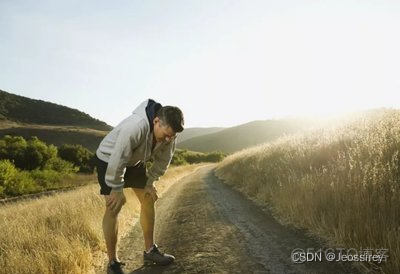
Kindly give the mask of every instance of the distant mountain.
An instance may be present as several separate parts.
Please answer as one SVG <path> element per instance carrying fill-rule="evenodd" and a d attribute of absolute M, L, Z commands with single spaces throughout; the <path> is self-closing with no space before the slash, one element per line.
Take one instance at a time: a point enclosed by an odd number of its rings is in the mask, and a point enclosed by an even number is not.
<path fill-rule="evenodd" d="M 178 142 L 178 144 L 192 138 L 204 135 L 211 134 L 222 130 L 225 128 L 217 127 L 212 127 L 210 128 L 190 128 L 186 129 L 181 133 L 179 133 L 179 136 L 177 140 Z"/>
<path fill-rule="evenodd" d="M 194 151 L 205 152 L 220 151 L 230 153 L 263 143 L 273 141 L 285 135 L 295 133 L 312 126 L 313 124 L 311 121 L 295 119 L 290 120 L 277 120 L 255 121 L 234 127 L 224 129 L 217 132 L 196 137 L 180 142 L 177 147 L 182 149 L 186 149 Z"/>
<path fill-rule="evenodd" d="M 90 116 L 89 115 L 78 110 L 45 101 L 32 99 L 25 97 L 13 94 L 0 90 L 0 120 L 7 120 L 21 123 L 43 125 L 52 125 L 75 126 L 99 130 L 103 130 L 107 131 L 112 129 L 112 127 L 101 121 Z"/>

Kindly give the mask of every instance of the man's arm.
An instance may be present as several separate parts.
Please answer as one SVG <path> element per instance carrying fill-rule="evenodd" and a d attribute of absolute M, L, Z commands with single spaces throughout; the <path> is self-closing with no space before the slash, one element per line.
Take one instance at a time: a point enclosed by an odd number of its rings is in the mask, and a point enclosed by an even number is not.
<path fill-rule="evenodd" d="M 168 168 L 173 156 L 175 149 L 176 143 L 175 145 L 175 140 L 169 144 L 165 147 L 160 150 L 153 158 L 154 160 L 153 164 L 149 170 L 147 170 L 147 178 L 146 186 L 153 186 L 154 181 L 155 181 L 159 180 L 159 176 L 160 177 L 165 174 L 165 173 Z"/>
<path fill-rule="evenodd" d="M 152 196 L 154 203 L 158 198 L 158 194 L 156 189 L 153 184 L 157 179 L 163 175 L 164 175 L 172 159 L 175 148 L 175 140 L 167 146 L 161 150 L 153 157 L 154 161 L 152 166 L 146 173 L 148 179 L 147 180 L 146 185 L 144 189 L 145 193 L 145 197 L 148 194 Z"/>

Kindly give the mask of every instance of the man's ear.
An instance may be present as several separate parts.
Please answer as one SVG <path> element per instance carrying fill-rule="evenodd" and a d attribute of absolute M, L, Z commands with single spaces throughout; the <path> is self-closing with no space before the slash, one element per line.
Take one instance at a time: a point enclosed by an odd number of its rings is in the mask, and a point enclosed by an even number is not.
<path fill-rule="evenodd" d="M 154 125 L 160 121 L 159 117 L 155 117 L 153 120 L 153 123 Z"/>

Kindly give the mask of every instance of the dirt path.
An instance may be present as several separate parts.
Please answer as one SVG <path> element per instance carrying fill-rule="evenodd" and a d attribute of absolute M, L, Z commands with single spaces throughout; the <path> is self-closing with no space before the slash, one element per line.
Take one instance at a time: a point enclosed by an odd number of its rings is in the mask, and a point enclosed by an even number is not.
<path fill-rule="evenodd" d="M 176 273 L 194 274 L 201 273 L 225 273 L 258 274 L 262 273 L 285 274 L 334 274 L 358 273 L 349 266 L 331 262 L 316 262 L 301 264 L 294 264 L 291 259 L 291 253 L 296 248 L 313 248 L 317 250 L 322 246 L 316 240 L 295 229 L 285 227 L 276 222 L 268 212 L 261 209 L 242 195 L 221 182 L 214 176 L 212 167 L 205 167 L 178 182 L 158 201 L 156 239 L 163 251 L 176 255 L 176 262 L 170 266 L 162 267 L 155 266 L 149 267 L 142 267 L 143 242 L 140 226 L 136 225 L 128 236 L 122 239 L 120 246 L 120 258 L 127 263 L 125 269 L 127 273 L 169 274 Z"/>

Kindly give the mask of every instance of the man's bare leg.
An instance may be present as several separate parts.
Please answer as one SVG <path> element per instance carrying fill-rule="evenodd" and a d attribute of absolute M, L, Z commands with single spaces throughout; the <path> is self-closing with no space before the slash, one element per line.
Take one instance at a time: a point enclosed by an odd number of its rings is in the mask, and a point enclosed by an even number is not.
<path fill-rule="evenodd" d="M 147 252 L 154 244 L 154 235 L 155 215 L 155 209 L 154 205 L 155 203 L 153 198 L 150 194 L 145 195 L 145 193 L 143 189 L 134 188 L 134 191 L 138 198 L 141 204 L 140 221 L 143 233 L 145 248 Z"/>
<path fill-rule="evenodd" d="M 106 206 L 105 215 L 104 213 L 103 221 L 102 226 L 103 224 L 103 231 L 105 239 L 107 249 L 107 253 L 110 263 L 112 260 L 117 261 L 118 261 L 117 252 L 116 253 L 118 238 L 118 215 L 122 207 L 121 207 L 116 211 L 111 210 L 110 208 Z M 105 196 L 105 200 L 107 201 L 107 196 Z"/>

